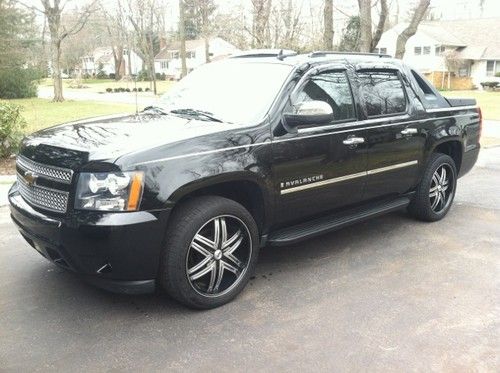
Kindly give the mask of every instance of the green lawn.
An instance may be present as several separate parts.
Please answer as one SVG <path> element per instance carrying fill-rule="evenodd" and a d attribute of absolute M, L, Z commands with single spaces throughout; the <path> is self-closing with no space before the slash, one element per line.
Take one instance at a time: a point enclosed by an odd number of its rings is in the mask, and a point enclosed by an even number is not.
<path fill-rule="evenodd" d="M 23 99 L 7 100 L 9 102 L 21 105 L 24 109 L 22 113 L 28 124 L 25 130 L 27 134 L 43 128 L 70 121 L 101 115 L 107 115 L 126 112 L 132 113 L 135 109 L 134 105 L 87 101 L 65 101 L 61 103 L 54 103 L 47 99 L 35 98 L 30 99 Z"/>
<path fill-rule="evenodd" d="M 470 90 L 468 91 L 448 91 L 440 92 L 446 97 L 454 97 L 475 98 L 481 108 L 483 117 L 484 119 L 495 120 L 500 120 L 500 92 Z"/>

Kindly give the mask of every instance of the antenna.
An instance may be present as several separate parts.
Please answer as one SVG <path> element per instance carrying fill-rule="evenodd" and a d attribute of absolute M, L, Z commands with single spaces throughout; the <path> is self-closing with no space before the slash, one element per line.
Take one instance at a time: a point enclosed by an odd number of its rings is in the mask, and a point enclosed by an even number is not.
<path fill-rule="evenodd" d="M 138 74 L 137 71 L 137 66 L 133 66 L 135 67 L 134 82 L 135 98 L 136 114 L 137 116 L 139 112 L 138 105 L 138 98 L 137 81 Z"/>
<path fill-rule="evenodd" d="M 137 72 L 134 77 L 134 82 L 135 96 L 135 100 L 136 114 L 137 116 L 139 112 L 138 105 L 138 99 L 137 82 Z"/>
<path fill-rule="evenodd" d="M 279 54 L 278 52 L 277 58 L 278 60 L 283 61 L 284 57 L 285 57 L 283 51 L 283 49 L 280 49 Z"/>

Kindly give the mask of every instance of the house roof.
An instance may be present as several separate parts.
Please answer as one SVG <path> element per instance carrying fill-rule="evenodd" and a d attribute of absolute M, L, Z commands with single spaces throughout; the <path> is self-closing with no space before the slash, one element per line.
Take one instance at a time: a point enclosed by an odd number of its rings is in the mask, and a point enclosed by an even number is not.
<path fill-rule="evenodd" d="M 481 18 L 479 19 L 456 20 L 434 21 L 425 21 L 420 24 L 417 32 L 421 32 L 433 39 L 438 43 L 442 45 L 460 48 L 457 52 L 459 58 L 468 59 L 500 59 L 500 39 L 498 36 L 498 28 L 500 24 L 500 18 Z M 393 29 L 399 34 L 406 25 L 400 24 Z"/>
<path fill-rule="evenodd" d="M 179 51 L 180 49 L 180 41 L 174 41 L 170 43 L 169 43 L 167 47 L 163 48 L 155 57 L 155 59 L 170 59 L 170 57 L 169 53 L 175 51 Z M 186 51 L 192 51 L 205 45 L 205 40 L 203 39 L 197 39 L 195 40 L 186 40 Z"/>
<path fill-rule="evenodd" d="M 175 41 L 168 43 L 168 45 L 159 52 L 155 57 L 156 60 L 167 60 L 171 58 L 169 52 L 175 52 L 180 50 L 180 41 Z M 186 40 L 186 51 L 193 51 L 199 48 L 204 47 L 205 43 L 205 39 L 197 39 L 193 40 Z M 238 49 L 223 39 L 218 37 L 209 39 L 209 44 L 216 40 L 220 42 L 225 43 L 229 47 L 233 48 L 236 50 Z"/>

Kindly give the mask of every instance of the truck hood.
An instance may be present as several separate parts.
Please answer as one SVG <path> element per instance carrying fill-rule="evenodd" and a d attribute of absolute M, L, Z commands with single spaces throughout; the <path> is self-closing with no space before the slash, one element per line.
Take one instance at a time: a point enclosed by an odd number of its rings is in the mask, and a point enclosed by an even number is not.
<path fill-rule="evenodd" d="M 74 158 L 78 153 L 80 161 L 106 160 L 111 161 L 125 154 L 181 141 L 218 132 L 231 130 L 242 126 L 225 123 L 188 119 L 172 115 L 164 115 L 146 112 L 135 115 L 119 115 L 94 118 L 60 125 L 36 132 L 25 138 L 21 153 L 31 159 L 53 163 L 57 157 L 64 157 L 65 153 Z"/>

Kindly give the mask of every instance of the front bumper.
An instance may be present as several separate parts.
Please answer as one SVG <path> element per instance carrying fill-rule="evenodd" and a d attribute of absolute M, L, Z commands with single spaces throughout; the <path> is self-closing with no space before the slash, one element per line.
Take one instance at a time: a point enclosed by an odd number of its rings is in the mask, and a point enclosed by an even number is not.
<path fill-rule="evenodd" d="M 111 291 L 125 293 L 144 293 L 154 291 L 166 225 L 170 210 L 146 211 L 116 213 L 85 211 L 73 211 L 64 216 L 49 216 L 30 206 L 20 195 L 14 183 L 8 195 L 12 220 L 28 243 L 47 259 L 62 267 L 80 275 L 89 282 L 97 286 Z"/>

